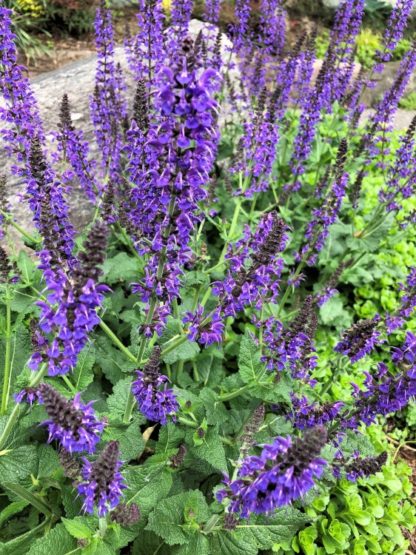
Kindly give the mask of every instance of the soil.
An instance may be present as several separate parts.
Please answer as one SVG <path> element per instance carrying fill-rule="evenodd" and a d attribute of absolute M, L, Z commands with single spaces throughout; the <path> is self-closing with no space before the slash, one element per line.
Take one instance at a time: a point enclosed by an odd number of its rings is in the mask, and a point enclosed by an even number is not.
<path fill-rule="evenodd" d="M 77 38 L 64 35 L 58 28 L 55 33 L 48 37 L 45 35 L 38 35 L 37 38 L 44 44 L 46 53 L 29 59 L 21 53 L 20 61 L 27 69 L 30 77 L 34 77 L 41 74 L 58 69 L 67 64 L 95 54 L 94 34 L 93 31 L 87 34 Z M 132 9 L 125 9 L 114 12 L 113 19 L 115 26 L 115 34 L 117 43 L 121 44 L 127 27 L 134 29 L 136 22 L 136 10 Z"/>

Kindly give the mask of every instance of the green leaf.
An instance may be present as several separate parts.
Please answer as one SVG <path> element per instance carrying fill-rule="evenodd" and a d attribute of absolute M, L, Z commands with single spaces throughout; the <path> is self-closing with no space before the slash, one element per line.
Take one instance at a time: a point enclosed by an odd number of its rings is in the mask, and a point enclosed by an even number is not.
<path fill-rule="evenodd" d="M 94 531 L 87 523 L 87 519 L 83 517 L 77 517 L 72 520 L 62 517 L 61 519 L 66 529 L 70 535 L 77 539 L 88 539 L 92 537 Z"/>
<path fill-rule="evenodd" d="M 126 498 L 129 503 L 135 502 L 139 505 L 142 518 L 146 517 L 154 507 L 158 501 L 167 496 L 172 486 L 172 473 L 166 468 L 165 464 L 163 464 L 133 467 L 129 467 L 125 473 L 126 478 L 129 488 L 126 492 Z"/>
<path fill-rule="evenodd" d="M 290 541 L 299 529 L 303 527 L 310 519 L 305 514 L 291 507 L 287 507 L 279 510 L 269 517 L 260 516 L 256 518 L 252 518 L 247 524 L 238 524 L 236 530 L 241 531 L 251 535 L 257 547 L 262 550 L 271 549 L 274 543 L 284 543 Z"/>
<path fill-rule="evenodd" d="M 120 457 L 123 461 L 127 462 L 140 456 L 144 448 L 144 442 L 140 430 L 140 424 L 142 421 L 141 415 L 135 415 L 132 423 L 128 426 L 107 426 L 104 431 L 103 436 L 103 440 L 106 441 L 115 440 L 119 442 L 120 453 Z"/>
<path fill-rule="evenodd" d="M 136 257 L 130 256 L 126 253 L 119 253 L 114 257 L 106 260 L 103 265 L 104 278 L 103 281 L 108 284 L 111 285 L 117 282 L 127 283 L 137 281 L 137 276 L 140 275 L 141 265 L 139 261 Z"/>
<path fill-rule="evenodd" d="M 209 539 L 201 534 L 197 534 L 196 536 L 191 537 L 190 541 L 187 544 L 176 547 L 171 548 L 170 554 L 175 555 L 211 555 Z"/>
<path fill-rule="evenodd" d="M 16 262 L 20 273 L 22 276 L 24 282 L 29 283 L 33 283 L 37 270 L 36 265 L 32 259 L 28 255 L 24 250 L 20 250 L 18 258 Z"/>
<path fill-rule="evenodd" d="M 261 361 L 261 355 L 259 347 L 247 332 L 242 338 L 240 346 L 239 357 L 238 364 L 239 362 L 239 373 L 242 379 L 245 384 L 252 383 L 256 383 L 265 370 L 265 365 Z"/>
<path fill-rule="evenodd" d="M 66 555 L 77 547 L 76 540 L 68 533 L 63 524 L 58 524 L 53 528 L 44 536 L 33 543 L 27 555 Z"/>
<path fill-rule="evenodd" d="M 4 508 L 0 513 L 0 527 L 9 519 L 22 511 L 26 507 L 29 505 L 29 502 L 25 500 L 16 501 L 11 503 Z"/>
<path fill-rule="evenodd" d="M 201 444 L 193 447 L 189 451 L 189 456 L 205 461 L 213 468 L 221 473 L 227 472 L 228 470 L 226 457 L 223 444 L 219 435 L 219 430 L 218 426 L 208 428 L 208 429 L 205 435 L 201 440 Z"/>
<path fill-rule="evenodd" d="M 95 343 L 96 347 L 95 352 L 97 365 L 104 373 L 106 377 L 113 385 L 117 384 L 120 380 L 125 378 L 125 372 L 131 372 L 138 366 L 133 362 L 127 359 L 125 355 L 120 350 L 113 347 L 107 337 L 99 336 Z"/>
<path fill-rule="evenodd" d="M 38 448 L 38 457 L 39 461 L 38 465 L 37 476 L 38 478 L 47 477 L 51 477 L 54 472 L 60 472 L 61 467 L 57 453 L 50 445 L 40 445 Z"/>
<path fill-rule="evenodd" d="M 252 535 L 248 531 L 235 530 L 231 532 L 226 530 L 217 532 L 209 537 L 211 553 L 213 554 L 230 555 L 258 555 L 258 548 Z"/>
<path fill-rule="evenodd" d="M 70 379 L 74 386 L 77 391 L 82 391 L 86 389 L 94 379 L 93 367 L 95 360 L 95 353 L 93 348 L 90 345 L 80 353 L 77 364 L 75 368 L 70 376 Z"/>
<path fill-rule="evenodd" d="M 27 445 L 8 450 L 0 456 L 0 483 L 11 482 L 11 483 L 22 480 L 36 472 L 38 461 L 36 446 L 34 445 Z"/>
<path fill-rule="evenodd" d="M 124 378 L 116 383 L 116 384 L 113 388 L 113 393 L 108 397 L 107 402 L 108 407 L 111 418 L 116 419 L 121 419 L 124 415 L 125 410 L 127 401 L 131 388 L 132 382 L 132 378 Z"/>
<path fill-rule="evenodd" d="M 47 516 L 51 516 L 52 513 L 50 508 L 39 496 L 34 494 L 19 484 L 8 482 L 3 482 L 2 485 L 5 488 L 13 492 L 13 493 L 29 503 L 39 511 Z"/>
<path fill-rule="evenodd" d="M 309 526 L 299 532 L 298 538 L 299 544 L 302 548 L 305 554 L 306 555 L 315 555 L 316 549 L 315 541 L 318 537 L 318 533 L 317 529 L 313 526 Z"/>
<path fill-rule="evenodd" d="M 179 361 L 192 360 L 201 351 L 197 343 L 188 340 L 170 352 L 163 356 L 163 361 L 167 364 L 171 365 Z M 182 332 L 182 325 L 180 321 L 169 318 L 168 321 L 167 326 L 161 338 L 161 342 L 162 350 L 165 343 L 178 334 Z"/>
<path fill-rule="evenodd" d="M 166 544 L 173 545 L 179 544 L 183 545 L 189 542 L 193 535 L 199 533 L 200 524 L 204 522 L 209 518 L 210 514 L 204 495 L 199 490 L 191 490 L 171 497 L 160 502 L 149 516 L 149 521 L 146 529 L 152 531 L 165 540 Z"/>
<path fill-rule="evenodd" d="M 344 305 L 342 297 L 336 296 L 331 298 L 325 303 L 321 306 L 320 311 L 320 316 L 323 324 L 328 325 L 333 325 L 339 328 L 345 328 L 349 327 L 352 321 L 351 315 L 344 309 Z"/>

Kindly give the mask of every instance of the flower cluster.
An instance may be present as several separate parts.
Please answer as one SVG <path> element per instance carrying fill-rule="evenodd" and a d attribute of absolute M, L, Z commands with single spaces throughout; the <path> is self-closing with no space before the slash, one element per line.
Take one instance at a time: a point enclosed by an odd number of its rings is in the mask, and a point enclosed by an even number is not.
<path fill-rule="evenodd" d="M 75 366 L 79 354 L 87 343 L 89 332 L 100 322 L 95 309 L 101 304 L 104 292 L 108 290 L 108 286 L 97 284 L 101 271 L 100 266 L 104 260 L 107 236 L 107 226 L 102 223 L 96 223 L 92 229 L 85 243 L 85 251 L 80 253 L 75 261 L 70 276 L 60 269 L 56 271 L 44 271 L 45 279 L 49 292 L 47 300 L 37 302 L 41 309 L 40 328 L 44 335 L 38 333 L 38 348 L 32 357 L 30 364 L 31 370 L 36 370 L 42 362 L 47 362 L 49 375 L 65 374 Z M 52 336 L 51 342 L 46 338 Z"/>
<path fill-rule="evenodd" d="M 93 514 L 95 505 L 98 507 L 98 514 L 101 518 L 111 510 L 116 508 L 119 504 L 122 494 L 122 490 L 126 488 L 123 478 L 119 470 L 122 464 L 119 458 L 119 445 L 117 441 L 109 441 L 97 460 L 92 463 L 84 457 L 83 465 L 81 471 L 83 480 L 77 486 L 77 490 L 84 498 L 83 508 L 87 512 Z"/>
<path fill-rule="evenodd" d="M 344 334 L 341 341 L 336 346 L 334 350 L 349 357 L 352 362 L 356 362 L 371 352 L 377 345 L 381 343 L 381 333 L 377 328 L 380 318 L 376 317 L 370 320 L 363 320 L 356 323 L 348 330 Z"/>
<path fill-rule="evenodd" d="M 48 442 L 55 440 L 58 441 L 63 448 L 70 453 L 75 452 L 84 452 L 93 453 L 100 438 L 101 433 L 104 428 L 104 423 L 98 420 L 92 408 L 92 402 L 85 404 L 81 403 L 80 394 L 76 394 L 75 398 L 70 402 L 49 385 L 44 383 L 39 386 L 40 398 L 50 419 L 43 423 L 48 428 L 49 436 Z"/>
<path fill-rule="evenodd" d="M 327 462 L 318 456 L 326 442 L 326 433 L 324 427 L 317 427 L 305 432 L 302 438 L 279 437 L 270 445 L 266 445 L 259 456 L 252 456 L 245 459 L 242 464 L 236 479 L 226 481 L 226 488 L 217 493 L 217 498 L 221 501 L 226 498 L 230 500 L 228 508 L 230 512 L 239 514 L 243 518 L 247 518 L 250 514 L 269 513 L 275 509 L 289 504 L 293 501 L 306 494 L 315 484 L 315 480 L 321 477 Z"/>
<path fill-rule="evenodd" d="M 288 238 L 286 233 L 287 227 L 284 222 L 276 213 L 272 212 L 263 217 L 253 235 L 247 228 L 243 238 L 226 254 L 226 258 L 229 262 L 230 269 L 224 281 L 214 283 L 213 293 L 221 299 L 221 305 L 223 312 L 226 316 L 235 315 L 249 305 L 259 308 L 266 299 L 272 302 L 279 294 L 279 279 L 281 274 L 283 263 L 281 255 L 285 248 Z"/>
<path fill-rule="evenodd" d="M 175 395 L 172 389 L 167 388 L 168 377 L 159 374 L 160 360 L 160 347 L 155 347 L 147 364 L 144 366 L 143 371 L 137 371 L 137 377 L 132 386 L 132 391 L 136 399 L 139 409 L 149 420 L 166 424 L 169 418 L 175 420 L 175 415 L 179 408 Z"/>

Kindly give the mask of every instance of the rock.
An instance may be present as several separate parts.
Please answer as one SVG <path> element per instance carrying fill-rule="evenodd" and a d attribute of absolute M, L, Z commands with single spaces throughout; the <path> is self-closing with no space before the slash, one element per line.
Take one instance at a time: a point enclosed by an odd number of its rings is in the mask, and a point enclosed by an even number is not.
<path fill-rule="evenodd" d="M 368 88 L 363 96 L 363 101 L 367 106 L 374 107 L 381 99 L 386 91 L 390 89 L 397 77 L 400 65 L 400 61 L 385 63 L 384 72 L 373 77 L 375 85 L 372 89 Z M 406 93 L 416 92 L 416 74 L 414 71 L 410 77 L 410 79 L 406 91 Z"/>
<path fill-rule="evenodd" d="M 399 109 L 397 112 L 393 121 L 393 129 L 399 131 L 407 129 L 416 113 L 416 111 L 411 111 Z M 365 123 L 369 118 L 373 116 L 375 110 L 371 109 L 368 109 L 363 112 L 360 123 Z"/>
<path fill-rule="evenodd" d="M 51 131 L 56 131 L 59 118 L 60 103 L 64 93 L 68 94 L 72 112 L 72 118 L 77 128 L 83 129 L 85 139 L 89 141 L 91 155 L 95 156 L 98 150 L 94 139 L 93 128 L 89 113 L 89 100 L 94 87 L 96 60 L 96 55 L 89 55 L 84 58 L 68 64 L 56 70 L 38 76 L 32 79 L 32 89 L 37 100 L 40 112 L 47 136 L 51 139 Z M 25 184 L 11 174 L 10 168 L 13 161 L 6 156 L 0 154 L 0 162 L 3 172 L 8 176 L 9 204 L 15 218 L 23 228 L 29 231 L 33 229 L 32 216 L 26 202 L 22 201 L 22 197 L 25 191 Z M 91 206 L 80 190 L 75 187 L 68 196 L 71 218 L 77 229 L 82 229 L 91 219 Z M 120 63 L 123 68 L 127 84 L 127 95 L 132 106 L 135 89 L 134 81 L 128 70 L 123 47 L 117 47 L 115 51 L 116 61 Z M 204 27 L 204 23 L 193 19 L 190 23 L 190 35 L 195 38 Z M 222 33 L 222 51 L 224 55 L 232 48 L 232 43 L 226 35 Z M 217 34 L 215 30 L 210 34 L 214 42 Z"/>

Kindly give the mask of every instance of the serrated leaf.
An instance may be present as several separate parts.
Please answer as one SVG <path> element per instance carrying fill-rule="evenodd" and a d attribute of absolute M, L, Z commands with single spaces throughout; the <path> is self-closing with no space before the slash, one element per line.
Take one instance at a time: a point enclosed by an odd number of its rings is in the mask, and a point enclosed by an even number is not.
<path fill-rule="evenodd" d="M 219 431 L 218 426 L 208 428 L 208 429 L 205 435 L 201 440 L 201 444 L 193 447 L 189 451 L 189 456 L 198 458 L 208 463 L 213 468 L 221 473 L 227 473 L 228 470 L 226 457 L 223 444 L 219 435 Z"/>
<path fill-rule="evenodd" d="M 173 555 L 211 555 L 209 539 L 201 534 L 198 534 L 190 538 L 189 542 L 183 545 L 176 547 L 172 547 L 170 553 Z"/>
<path fill-rule="evenodd" d="M 94 379 L 93 367 L 95 360 L 95 354 L 94 349 L 90 346 L 89 346 L 81 352 L 78 358 L 77 364 L 70 377 L 70 379 L 74 386 L 77 391 L 82 391 L 86 389 Z"/>
<path fill-rule="evenodd" d="M 5 454 L 0 456 L 0 483 L 9 482 L 13 483 L 24 479 L 36 471 L 38 463 L 37 451 L 35 445 L 27 445 L 6 451 Z"/>
<path fill-rule="evenodd" d="M 241 338 L 241 340 L 238 363 L 239 365 L 239 374 L 244 383 L 254 383 L 258 381 L 260 375 L 264 374 L 265 365 L 260 361 L 261 356 L 259 347 L 248 333 Z"/>
<path fill-rule="evenodd" d="M 136 257 L 130 256 L 126 253 L 119 253 L 114 257 L 106 260 L 103 265 L 103 270 L 104 276 L 103 281 L 110 285 L 119 282 L 127 283 L 137 281 L 137 276 L 140 275 L 141 265 Z"/>
<path fill-rule="evenodd" d="M 116 383 L 116 384 L 113 388 L 113 393 L 108 397 L 107 402 L 108 408 L 110 413 L 113 418 L 122 418 L 124 414 L 128 397 L 131 389 L 132 383 L 132 378 L 124 378 Z"/>
<path fill-rule="evenodd" d="M 141 432 L 140 427 L 139 427 L 142 420 L 140 416 L 136 415 L 130 425 L 126 426 L 109 426 L 105 428 L 103 435 L 103 441 L 115 440 L 119 442 L 120 453 L 120 457 L 125 463 L 133 459 L 138 458 L 143 451 L 144 447 L 144 443 Z"/>
<path fill-rule="evenodd" d="M 331 298 L 324 304 L 320 308 L 320 316 L 323 324 L 328 325 L 333 325 L 339 328 L 346 328 L 350 325 L 352 320 L 351 316 L 348 312 L 344 307 L 343 299 L 339 295 Z"/>
<path fill-rule="evenodd" d="M 170 352 L 163 356 L 163 361 L 167 364 L 171 365 L 179 361 L 191 360 L 201 351 L 197 343 L 187 340 L 185 342 Z M 182 323 L 169 317 L 167 325 L 161 339 L 161 344 L 162 350 L 165 343 L 178 334 L 182 333 Z"/>
<path fill-rule="evenodd" d="M 258 549 L 252 534 L 245 531 L 235 530 L 233 531 L 222 531 L 215 533 L 209 537 L 210 541 L 211 554 L 232 555 L 258 555 Z"/>
<path fill-rule="evenodd" d="M 165 463 L 155 465 L 134 467 L 129 467 L 125 473 L 127 483 L 129 487 L 126 493 L 126 500 L 130 503 L 136 503 L 140 507 L 140 511 L 143 518 L 147 516 L 157 503 L 161 499 L 167 496 L 172 486 L 172 475 L 170 471 L 166 469 Z"/>
<path fill-rule="evenodd" d="M 274 543 L 282 543 L 287 542 L 293 538 L 297 531 L 305 525 L 310 519 L 303 513 L 291 507 L 287 507 L 279 510 L 269 517 L 260 516 L 256 518 L 252 518 L 248 523 L 241 523 L 237 525 L 236 530 L 245 532 L 251 535 L 258 549 L 263 550 L 271 549 Z"/>
<path fill-rule="evenodd" d="M 206 521 L 210 515 L 209 509 L 204 496 L 201 491 L 191 490 L 171 497 L 160 502 L 149 516 L 149 520 L 146 529 L 152 531 L 165 540 L 168 545 L 183 545 L 189 542 L 192 537 L 198 533 L 198 525 Z"/>
<path fill-rule="evenodd" d="M 106 337 L 97 337 L 95 344 L 96 346 L 95 352 L 96 360 L 98 366 L 104 373 L 107 379 L 114 385 L 118 383 L 122 379 L 124 379 L 126 372 L 132 372 L 136 367 L 135 363 L 127 359 L 125 355 L 119 350 L 112 346 Z"/>
<path fill-rule="evenodd" d="M 38 465 L 37 476 L 38 478 L 47 477 L 51 477 L 54 472 L 59 471 L 61 467 L 57 453 L 50 445 L 40 445 L 38 448 Z"/>
<path fill-rule="evenodd" d="M 77 541 L 68 533 L 63 524 L 58 524 L 53 528 L 44 536 L 35 541 L 31 547 L 27 555 L 65 555 L 77 548 Z"/>
<path fill-rule="evenodd" d="M 72 520 L 62 517 L 61 519 L 66 529 L 73 538 L 80 539 L 87 539 L 92 537 L 94 530 L 87 524 L 87 520 L 83 517 L 78 517 Z"/>

